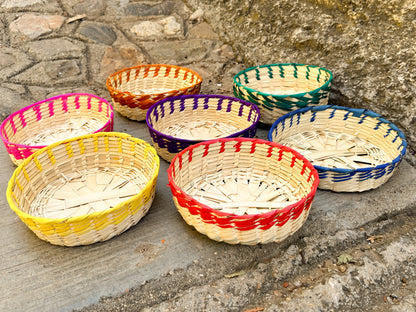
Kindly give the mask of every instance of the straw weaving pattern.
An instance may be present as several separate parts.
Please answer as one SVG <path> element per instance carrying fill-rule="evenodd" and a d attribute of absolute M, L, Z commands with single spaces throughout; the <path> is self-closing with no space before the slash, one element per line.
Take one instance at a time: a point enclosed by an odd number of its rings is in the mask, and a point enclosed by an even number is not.
<path fill-rule="evenodd" d="M 155 103 L 165 98 L 180 95 L 199 93 L 202 81 L 201 76 L 189 69 L 172 65 L 152 64 L 150 65 L 141 65 L 124 69 L 113 74 L 106 80 L 106 85 L 111 96 L 115 109 L 121 114 L 131 119 L 139 121 L 145 120 L 147 110 Z"/>
<path fill-rule="evenodd" d="M 269 132 L 268 140 L 289 146 L 302 154 L 311 161 L 319 173 L 320 181 L 319 188 L 342 192 L 359 192 L 377 188 L 388 180 L 397 168 L 406 152 L 407 145 L 404 134 L 393 124 L 374 112 L 364 109 L 357 109 L 338 106 L 324 105 L 325 106 L 306 107 L 292 112 L 279 118 L 272 126 Z"/>
<path fill-rule="evenodd" d="M 299 229 L 306 221 L 319 181 L 318 174 L 312 165 L 301 155 L 289 148 L 278 144 L 258 139 L 242 138 L 225 138 L 198 143 L 191 146 L 177 154 L 172 161 L 168 170 L 169 183 L 177 209 L 187 223 L 203 234 L 216 241 L 222 241 L 232 244 L 255 244 L 281 241 Z"/>
<path fill-rule="evenodd" d="M 113 109 L 109 103 L 104 99 L 91 94 L 77 93 L 71 93 L 57 96 L 46 99 L 23 108 L 7 117 L 0 126 L 0 135 L 7 150 L 13 162 L 18 165 L 26 158 L 36 151 L 52 143 L 72 137 L 94 133 L 113 130 Z"/>
<path fill-rule="evenodd" d="M 111 132 L 101 132 L 54 143 L 34 153 L 17 167 L 8 184 L 6 195 L 10 207 L 29 228 L 41 239 L 57 245 L 71 246 L 84 245 L 107 240 L 125 231 L 138 222 L 148 211 L 153 201 L 159 168 L 159 158 L 155 150 L 148 143 L 123 133 Z"/>
<path fill-rule="evenodd" d="M 330 87 L 332 80 L 332 73 L 328 70 L 324 68 L 316 66 L 292 63 L 286 64 L 276 64 L 264 65 L 248 68 L 240 72 L 234 77 L 233 90 L 235 96 L 255 104 L 260 108 L 261 116 L 260 122 L 271 125 L 276 119 L 290 111 L 303 107 L 311 105 L 322 105 L 327 104 Z"/>
<path fill-rule="evenodd" d="M 258 108 L 254 105 L 250 103 L 236 98 L 219 95 L 185 95 L 169 98 L 159 101 L 148 110 L 146 120 L 153 144 L 159 155 L 168 162 L 179 152 L 191 145 L 202 141 L 224 137 L 254 137 L 257 129 L 257 125 L 260 115 Z"/>

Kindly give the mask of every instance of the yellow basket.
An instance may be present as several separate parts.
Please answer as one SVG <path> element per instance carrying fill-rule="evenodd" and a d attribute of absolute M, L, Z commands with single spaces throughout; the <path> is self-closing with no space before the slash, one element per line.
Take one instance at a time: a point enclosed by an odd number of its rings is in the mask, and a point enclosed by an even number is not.
<path fill-rule="evenodd" d="M 153 201 L 159 168 L 159 158 L 154 148 L 144 141 L 124 133 L 110 132 L 101 132 L 54 143 L 37 151 L 21 163 L 14 172 L 8 184 L 6 195 L 10 207 L 31 230 L 41 239 L 56 245 L 72 246 L 85 245 L 107 240 L 125 231 L 138 222 L 148 211 Z"/>

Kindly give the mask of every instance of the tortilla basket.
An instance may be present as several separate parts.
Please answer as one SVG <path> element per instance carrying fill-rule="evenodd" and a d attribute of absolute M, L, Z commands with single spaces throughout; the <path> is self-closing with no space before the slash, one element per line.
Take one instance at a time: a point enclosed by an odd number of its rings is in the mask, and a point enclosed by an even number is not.
<path fill-rule="evenodd" d="M 251 103 L 232 97 L 220 95 L 184 95 L 168 98 L 160 101 L 155 104 L 148 110 L 146 120 L 153 144 L 160 157 L 170 162 L 175 155 L 182 150 L 191 145 L 203 141 L 224 137 L 254 137 L 256 133 L 258 120 L 260 115 L 258 108 Z"/>
<path fill-rule="evenodd" d="M 26 158 L 36 151 L 52 143 L 76 136 L 91 134 L 97 132 L 113 130 L 113 108 L 106 100 L 95 95 L 82 93 L 72 93 L 55 96 L 27 106 L 16 112 L 8 116 L 2 123 L 0 127 L 0 135 L 7 150 L 13 162 L 18 165 Z"/>
<path fill-rule="evenodd" d="M 310 65 L 291 63 L 285 64 L 274 64 L 257 66 L 248 68 L 238 73 L 234 78 L 233 84 L 234 96 L 256 104 L 260 109 L 261 117 L 259 122 L 270 125 L 279 117 L 293 110 L 311 105 L 323 105 L 328 103 L 328 99 L 332 77 L 332 73 L 328 70 L 322 67 Z"/>
<path fill-rule="evenodd" d="M 111 96 L 115 110 L 127 118 L 139 121 L 145 120 L 147 111 L 152 105 L 158 101 L 168 97 L 187 94 L 195 94 L 199 93 L 202 81 L 201 76 L 192 70 L 182 67 L 172 65 L 156 64 L 142 65 L 123 69 L 113 74 L 107 79 L 106 84 L 108 90 Z"/>
<path fill-rule="evenodd" d="M 361 192 L 379 187 L 389 179 L 397 168 L 406 152 L 407 145 L 404 134 L 393 124 L 374 112 L 364 109 L 357 109 L 338 106 L 324 105 L 326 106 L 307 107 L 294 111 L 278 119 L 272 126 L 268 135 L 269 140 L 283 144 L 295 149 L 311 161 L 319 173 L 320 181 L 319 188 L 340 192 Z"/>
<path fill-rule="evenodd" d="M 125 231 L 138 222 L 148 211 L 153 201 L 159 168 L 159 158 L 154 148 L 144 141 L 123 133 L 111 132 L 101 132 L 54 143 L 34 153 L 17 167 L 9 181 L 6 195 L 10 207 L 31 230 L 41 239 L 56 245 L 72 246 L 85 245 L 107 240 Z"/>
<path fill-rule="evenodd" d="M 200 143 L 190 146 L 176 155 L 168 168 L 168 178 L 175 205 L 185 221 L 201 233 L 207 235 L 210 239 L 231 244 L 241 244 L 250 245 L 281 241 L 298 230 L 306 222 L 319 181 L 318 174 L 310 162 L 294 150 L 276 143 L 258 139 L 246 138 L 221 138 Z"/>

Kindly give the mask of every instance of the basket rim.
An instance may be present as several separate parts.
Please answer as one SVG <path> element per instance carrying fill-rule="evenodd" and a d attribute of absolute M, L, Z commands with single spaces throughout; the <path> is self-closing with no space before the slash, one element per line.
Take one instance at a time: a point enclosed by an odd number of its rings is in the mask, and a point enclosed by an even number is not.
<path fill-rule="evenodd" d="M 251 92 L 267 97 L 271 97 L 275 98 L 282 99 L 290 97 L 301 97 L 307 94 L 315 93 L 319 90 L 328 86 L 332 82 L 333 76 L 331 71 L 323 67 L 317 65 L 313 65 L 298 63 L 276 63 L 272 64 L 267 64 L 249 67 L 241 71 L 234 76 L 233 81 L 234 86 L 241 87 Z M 330 75 L 329 79 L 324 84 L 319 87 L 309 91 L 287 94 L 276 94 L 264 92 L 251 88 L 243 84 L 237 80 L 241 75 L 247 72 L 254 70 L 258 68 L 271 67 L 275 67 L 278 66 L 304 66 L 321 69 L 326 72 Z"/>
<path fill-rule="evenodd" d="M 197 77 L 197 79 L 195 83 L 187 87 L 176 89 L 171 89 L 177 91 L 184 91 L 197 85 L 202 83 L 203 79 L 198 73 L 193 70 L 186 67 L 176 65 L 166 64 L 143 64 L 134 66 L 130 67 L 127 67 L 117 71 L 109 76 L 106 80 L 106 86 L 110 93 L 116 93 L 127 94 L 135 97 L 139 97 L 149 95 L 148 93 L 144 94 L 137 94 L 127 91 L 123 91 L 114 87 L 111 82 L 111 79 L 117 75 L 122 73 L 126 71 L 130 71 L 141 67 L 148 68 L 160 66 L 166 67 L 183 69 L 191 73 Z M 157 93 L 151 93 L 156 96 L 165 94 L 165 92 L 161 92 Z"/>
<path fill-rule="evenodd" d="M 303 204 L 306 200 L 315 196 L 319 182 L 319 175 L 316 169 L 305 157 L 293 149 L 275 142 L 271 142 L 263 139 L 251 138 L 238 137 L 234 138 L 221 138 L 202 142 L 189 146 L 177 154 L 172 160 L 167 170 L 168 176 L 168 186 L 178 192 L 179 191 L 188 201 L 196 203 L 200 208 L 219 216 L 228 217 L 233 217 L 233 220 L 245 220 L 270 217 L 279 214 L 284 214 L 288 212 L 293 208 Z M 275 147 L 287 152 L 291 153 L 298 158 L 304 161 L 306 167 L 310 169 L 311 173 L 314 177 L 314 181 L 312 184 L 311 189 L 306 195 L 296 202 L 281 209 L 274 209 L 264 213 L 241 215 L 220 211 L 212 208 L 207 205 L 200 202 L 182 190 L 173 180 L 173 169 L 176 159 L 183 156 L 181 155 L 200 146 L 213 144 L 220 142 L 231 142 L 229 141 L 244 142 L 248 141 Z"/>
<path fill-rule="evenodd" d="M 353 116 L 358 117 L 362 115 L 366 115 L 372 118 L 378 119 L 381 122 L 387 124 L 394 132 L 395 130 L 402 141 L 401 146 L 403 146 L 398 156 L 390 162 L 389 162 L 372 167 L 367 167 L 354 169 L 342 168 L 332 168 L 316 165 L 313 166 L 319 171 L 322 172 L 332 172 L 337 173 L 350 174 L 358 172 L 370 172 L 368 171 L 383 169 L 391 165 L 395 165 L 399 163 L 404 156 L 406 152 L 407 144 L 404 133 L 394 124 L 384 118 L 380 115 L 370 110 L 366 109 L 360 109 L 347 107 L 336 105 L 320 105 L 316 106 L 307 106 L 290 112 L 278 118 L 272 125 L 268 133 L 268 140 L 272 141 L 272 134 L 279 124 L 285 120 L 292 117 L 292 116 L 305 113 L 309 111 L 316 112 L 323 111 L 329 109 L 339 110 L 343 110 L 349 112 L 346 114 L 352 113 Z"/>
<path fill-rule="evenodd" d="M 157 179 L 160 168 L 160 159 L 156 151 L 148 142 L 125 133 L 119 132 L 99 132 L 97 133 L 79 136 L 53 143 L 36 151 L 22 162 L 14 171 L 8 183 L 6 191 L 6 197 L 10 207 L 19 217 L 32 220 L 38 224 L 74 223 L 82 221 L 87 217 L 92 218 L 98 217 L 102 215 L 108 214 L 120 209 L 120 206 L 140 198 L 145 191 L 152 186 L 152 185 Z M 126 200 L 118 204 L 111 208 L 105 210 L 83 215 L 66 218 L 54 218 L 36 217 L 19 209 L 15 204 L 12 198 L 12 189 L 14 181 L 17 176 L 33 158 L 59 145 L 68 143 L 93 137 L 101 137 L 103 136 L 111 137 L 110 136 L 126 139 L 130 139 L 138 144 L 144 144 L 154 156 L 155 166 L 154 171 L 150 179 L 146 183 L 145 185 L 137 194 L 130 197 Z"/>
<path fill-rule="evenodd" d="M 259 121 L 260 117 L 260 111 L 258 107 L 254 104 L 245 100 L 230 96 L 225 95 L 207 94 L 192 94 L 188 95 L 182 95 L 170 97 L 161 100 L 152 105 L 146 112 L 146 122 L 149 130 L 153 132 L 157 135 L 164 138 L 177 141 L 186 143 L 193 144 L 209 140 L 196 140 L 184 139 L 172 136 L 168 134 L 156 130 L 150 122 L 150 116 L 156 107 L 167 102 L 171 102 L 182 99 L 195 98 L 220 98 L 225 99 L 234 100 L 248 106 L 252 107 L 257 113 L 256 119 L 250 126 L 239 131 L 231 134 L 224 138 L 229 138 L 240 135 L 252 127 L 256 127 Z"/>
<path fill-rule="evenodd" d="M 37 149 L 46 147 L 48 145 L 28 145 L 12 142 L 7 139 L 3 134 L 5 125 L 14 117 L 30 109 L 35 106 L 44 104 L 44 103 L 55 100 L 60 98 L 74 96 L 88 96 L 93 97 L 102 101 L 107 104 L 108 108 L 109 108 L 110 114 L 109 118 L 105 124 L 99 129 L 94 132 L 95 133 L 101 132 L 101 130 L 106 128 L 110 124 L 114 118 L 114 113 L 112 105 L 105 99 L 96 95 L 88 93 L 66 93 L 68 94 L 63 94 L 51 97 L 26 106 L 11 114 L 1 123 L 0 128 L 0 136 L 2 140 L 5 144 L 12 145 L 17 147 L 26 148 Z"/>

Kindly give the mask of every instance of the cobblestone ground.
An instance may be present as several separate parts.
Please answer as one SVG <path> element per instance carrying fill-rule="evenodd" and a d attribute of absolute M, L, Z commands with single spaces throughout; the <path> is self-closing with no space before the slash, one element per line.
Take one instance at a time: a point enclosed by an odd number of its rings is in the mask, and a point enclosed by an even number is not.
<path fill-rule="evenodd" d="M 102 0 L 76 1 L 9 0 L 0 2 L 0 90 L 3 100 L 0 104 L 1 120 L 14 111 L 24 106 L 54 95 L 72 92 L 90 92 L 110 100 L 105 81 L 109 75 L 120 69 L 140 64 L 161 63 L 185 66 L 198 72 L 205 79 L 201 92 L 212 93 L 232 94 L 232 76 L 241 69 L 241 65 L 237 64 L 231 47 L 221 41 L 219 37 L 203 19 L 203 12 L 199 10 L 192 11 L 181 1 L 165 1 L 161 2 L 147 1 L 106 1 Z"/>
<path fill-rule="evenodd" d="M 252 263 L 244 263 L 242 254 L 231 254 L 228 264 L 241 260 L 240 269 L 230 273 L 217 263 L 218 253 L 203 261 L 196 261 L 186 270 L 173 272 L 118 295 L 102 299 L 98 304 L 83 308 L 84 312 L 103 311 L 320 311 L 416 311 L 415 234 L 414 205 L 408 204 L 394 212 L 379 211 L 355 227 L 328 235 L 331 231 L 320 230 L 319 225 L 282 245 L 277 257 L 263 257 Z M 104 81 L 109 75 L 119 69 L 143 63 L 166 63 L 188 67 L 198 72 L 204 78 L 201 93 L 232 94 L 232 77 L 244 67 L 243 62 L 210 26 L 204 19 L 204 12 L 195 8 L 191 9 L 183 1 L 73 0 L 0 0 L 0 108 L 1 120 L 19 108 L 54 95 L 72 92 L 92 93 L 110 100 Z M 405 164 L 409 188 L 391 191 L 406 199 L 412 193 L 412 166 Z M 356 216 L 341 215 L 334 221 L 352 219 Z M 322 222 L 312 218 L 311 225 Z"/>

